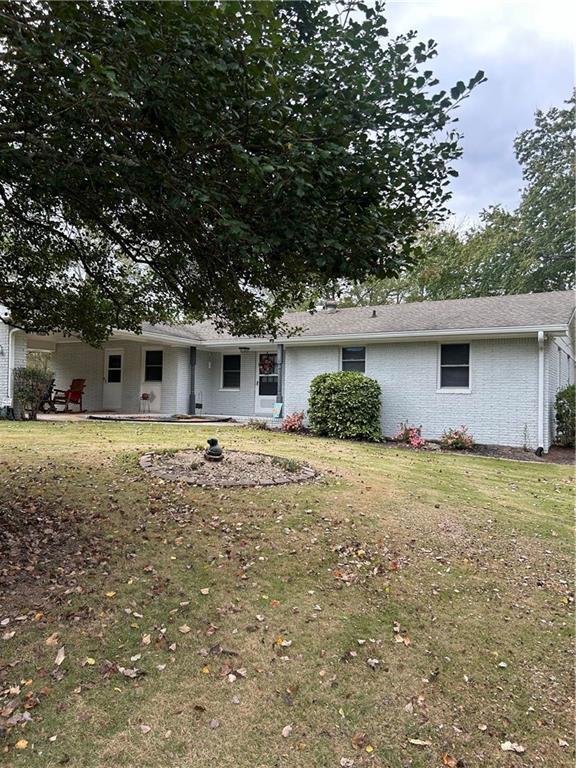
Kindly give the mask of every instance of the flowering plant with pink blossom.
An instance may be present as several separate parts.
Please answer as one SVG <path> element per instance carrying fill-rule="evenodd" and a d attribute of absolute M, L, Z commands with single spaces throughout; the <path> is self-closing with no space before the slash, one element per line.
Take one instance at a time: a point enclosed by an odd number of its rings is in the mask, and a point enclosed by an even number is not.
<path fill-rule="evenodd" d="M 459 428 L 452 428 L 445 430 L 441 438 L 440 443 L 443 448 L 454 450 L 470 450 L 474 445 L 474 440 L 468 429 L 464 424 Z"/>
<path fill-rule="evenodd" d="M 426 442 L 422 436 L 421 432 L 422 428 L 421 426 L 409 425 L 406 423 L 401 423 L 398 433 L 395 435 L 394 439 L 398 442 L 404 443 L 415 449 L 421 448 L 425 446 Z"/>
<path fill-rule="evenodd" d="M 304 434 L 307 430 L 304 423 L 304 412 L 295 412 L 285 417 L 282 423 L 282 431 L 291 433 Z"/>

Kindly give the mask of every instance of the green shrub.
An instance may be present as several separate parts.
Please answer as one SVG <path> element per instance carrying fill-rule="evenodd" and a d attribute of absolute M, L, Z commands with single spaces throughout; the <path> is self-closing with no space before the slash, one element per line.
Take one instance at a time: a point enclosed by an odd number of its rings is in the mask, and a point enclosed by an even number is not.
<path fill-rule="evenodd" d="M 24 367 L 14 368 L 14 405 L 15 411 L 23 416 L 27 415 L 29 419 L 35 419 L 39 408 L 40 403 L 46 394 L 54 378 L 52 372 L 38 369 Z"/>
<path fill-rule="evenodd" d="M 322 373 L 311 381 L 308 409 L 308 419 L 311 431 L 318 435 L 344 439 L 363 439 L 373 441 L 382 440 L 380 421 L 380 403 L 381 389 L 377 381 L 357 372 Z"/>
<path fill-rule="evenodd" d="M 574 447 L 575 443 L 576 413 L 576 386 L 573 384 L 557 392 L 555 403 L 556 419 L 556 442 L 563 446 Z"/>

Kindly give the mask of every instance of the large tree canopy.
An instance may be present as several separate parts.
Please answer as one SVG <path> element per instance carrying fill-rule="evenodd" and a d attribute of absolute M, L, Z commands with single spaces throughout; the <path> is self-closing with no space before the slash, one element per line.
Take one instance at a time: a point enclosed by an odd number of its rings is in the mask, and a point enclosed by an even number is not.
<path fill-rule="evenodd" d="M 483 77 L 481 73 L 445 93 L 426 64 L 437 54 L 434 41 L 416 42 L 414 32 L 389 40 L 382 4 L 352 3 L 339 15 L 330 3 L 265 2 L 5 2 L 0 9 L 0 301 L 10 309 L 13 322 L 27 330 L 75 332 L 97 344 L 115 327 L 138 331 L 141 322 L 211 317 L 238 333 L 273 332 L 284 307 L 297 301 L 309 280 L 395 275 L 413 256 L 414 237 L 423 227 L 444 217 L 452 161 L 460 155 L 459 136 L 453 131 L 453 109 Z"/>
<path fill-rule="evenodd" d="M 417 238 L 421 255 L 416 263 L 396 277 L 381 279 L 373 277 L 355 284 L 341 280 L 330 286 L 314 285 L 300 307 L 339 292 L 343 305 L 351 306 L 406 301 L 453 299 L 573 288 L 575 281 L 576 241 L 576 209 L 573 193 L 576 185 L 575 137 L 576 101 L 573 95 L 565 107 L 536 112 L 534 127 L 521 132 L 515 140 L 516 156 L 522 167 L 525 183 L 518 208 L 511 212 L 496 204 L 481 212 L 479 223 L 466 231 L 448 230 L 432 226 Z"/>

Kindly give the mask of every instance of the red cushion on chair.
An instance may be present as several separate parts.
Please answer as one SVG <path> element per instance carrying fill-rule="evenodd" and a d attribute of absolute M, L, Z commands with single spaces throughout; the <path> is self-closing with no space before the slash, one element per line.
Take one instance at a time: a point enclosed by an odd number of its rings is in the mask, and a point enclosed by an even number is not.
<path fill-rule="evenodd" d="M 75 404 L 79 404 L 80 402 L 81 397 L 81 393 L 76 391 L 68 390 L 66 394 L 67 394 L 68 403 L 69 402 Z"/>

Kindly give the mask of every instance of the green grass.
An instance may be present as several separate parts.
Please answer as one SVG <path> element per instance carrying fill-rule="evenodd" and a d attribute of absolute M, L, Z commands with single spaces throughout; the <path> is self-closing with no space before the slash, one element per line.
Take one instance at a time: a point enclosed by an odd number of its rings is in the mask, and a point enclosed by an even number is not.
<path fill-rule="evenodd" d="M 573 680 L 571 662 L 573 611 L 573 472 L 570 467 L 401 450 L 234 428 L 152 424 L 0 423 L 0 537 L 10 525 L 10 546 L 0 546 L 0 620 L 11 618 L 0 634 L 16 634 L 0 643 L 0 708 L 32 692 L 31 722 L 12 726 L 0 740 L 0 764 L 31 767 L 144 768 L 215 766 L 222 768 L 339 768 L 341 757 L 353 758 L 355 767 L 441 766 L 445 753 L 467 766 L 572 766 Z M 162 482 L 143 473 L 136 460 L 143 451 L 195 447 L 214 434 L 225 448 L 260 451 L 294 462 L 309 461 L 324 472 L 318 483 L 257 489 L 203 489 Z M 510 755 L 499 748 L 506 739 L 526 746 L 523 755 Z M 225 664 L 246 669 L 246 676 L 228 683 Z M 363 732 L 372 751 L 353 747 L 352 736 Z M 116 669 L 137 667 L 144 675 L 131 680 Z M 23 570 L 35 557 L 43 578 Z M 60 668 L 53 663 L 60 645 L 67 655 Z M 238 656 L 209 653 L 216 643 Z M 409 739 L 429 740 L 430 746 L 411 745 Z M 44 642 L 58 632 L 57 647 Z M 281 732 L 289 723 L 293 730 L 286 739 Z"/>

